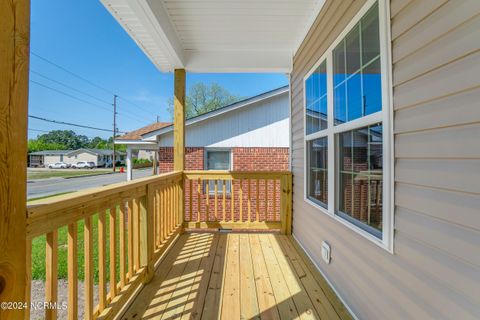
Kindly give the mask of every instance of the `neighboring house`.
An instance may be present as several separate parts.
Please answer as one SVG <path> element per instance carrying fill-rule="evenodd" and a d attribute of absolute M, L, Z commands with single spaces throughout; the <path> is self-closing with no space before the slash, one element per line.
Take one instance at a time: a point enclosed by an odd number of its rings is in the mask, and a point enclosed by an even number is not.
<path fill-rule="evenodd" d="M 53 164 L 57 162 L 64 162 L 68 164 L 75 164 L 81 161 L 91 162 L 95 163 L 95 166 L 100 167 L 111 164 L 112 160 L 113 151 L 105 149 L 91 149 L 84 148 L 76 150 L 49 150 L 30 153 L 29 156 L 30 161 L 29 164 L 30 167 L 48 167 L 49 164 Z M 124 162 L 125 158 L 125 152 L 116 151 L 116 161 Z"/>
<path fill-rule="evenodd" d="M 45 151 L 40 151 L 29 153 L 29 167 L 46 167 L 50 164 L 53 164 L 59 162 L 65 162 L 66 155 L 73 150 L 43 150 Z"/>
<path fill-rule="evenodd" d="M 186 120 L 186 170 L 196 170 L 271 171 L 288 170 L 289 140 L 288 136 L 289 116 L 288 87 L 283 87 L 238 102 L 190 119 Z M 127 144 L 127 155 L 131 152 L 131 159 L 135 150 L 143 150 L 147 147 L 159 151 L 158 164 L 161 172 L 167 172 L 173 170 L 173 125 L 169 123 L 157 123 L 140 129 L 117 138 L 115 144 Z"/>

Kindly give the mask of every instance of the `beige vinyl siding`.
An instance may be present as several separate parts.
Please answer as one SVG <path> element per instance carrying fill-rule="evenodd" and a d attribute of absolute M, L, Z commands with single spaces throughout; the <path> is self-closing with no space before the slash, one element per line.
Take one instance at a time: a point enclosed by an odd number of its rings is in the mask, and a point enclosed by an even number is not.
<path fill-rule="evenodd" d="M 305 75 L 366 1 L 337 1 L 327 0 L 306 39 L 294 57 L 291 88 L 292 92 L 292 168 L 294 176 L 293 233 L 323 272 L 356 316 L 361 319 L 480 319 L 480 48 L 480 0 L 392 0 L 390 4 L 392 40 L 395 165 L 395 231 L 393 255 L 382 249 L 304 201 L 304 170 L 303 79 Z M 327 266 L 321 258 L 320 243 L 326 240 L 331 246 L 332 262 Z"/>

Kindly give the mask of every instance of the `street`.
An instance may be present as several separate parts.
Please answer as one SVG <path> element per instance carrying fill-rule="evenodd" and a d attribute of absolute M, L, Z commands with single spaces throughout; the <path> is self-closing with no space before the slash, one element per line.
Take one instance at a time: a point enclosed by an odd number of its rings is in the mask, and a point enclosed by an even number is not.
<path fill-rule="evenodd" d="M 28 181 L 27 186 L 27 199 L 37 198 L 56 194 L 76 191 L 84 189 L 98 187 L 116 183 L 126 181 L 126 173 L 117 173 L 113 174 L 108 174 L 92 176 L 69 178 L 54 178 Z M 144 169 L 133 170 L 133 179 L 150 176 L 152 173 L 152 168 Z"/>

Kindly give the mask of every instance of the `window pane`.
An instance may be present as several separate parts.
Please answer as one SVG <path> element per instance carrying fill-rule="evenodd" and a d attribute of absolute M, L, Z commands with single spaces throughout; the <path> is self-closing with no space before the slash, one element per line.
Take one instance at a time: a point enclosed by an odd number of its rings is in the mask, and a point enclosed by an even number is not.
<path fill-rule="evenodd" d="M 339 185 L 337 200 L 338 198 L 337 214 L 351 221 L 377 237 L 381 237 L 382 225 L 382 189 L 383 181 L 382 158 L 382 124 L 375 125 L 337 134 L 339 171 L 337 176 Z"/>
<path fill-rule="evenodd" d="M 208 151 L 207 154 L 207 170 L 230 170 L 230 152 L 228 151 Z"/>
<path fill-rule="evenodd" d="M 346 117 L 346 110 L 347 112 L 346 105 L 346 86 L 345 82 L 334 89 L 334 105 L 335 125 L 343 123 L 347 122 Z"/>
<path fill-rule="evenodd" d="M 361 65 L 360 56 L 360 38 L 359 27 L 358 25 L 353 28 L 345 38 L 346 52 L 346 56 L 347 66 L 346 70 L 347 77 L 355 73 L 359 70 Z"/>
<path fill-rule="evenodd" d="M 380 49 L 379 40 L 379 30 L 378 9 L 378 5 L 374 5 L 362 19 L 361 21 L 362 29 L 362 57 L 364 65 L 371 61 L 372 59 L 377 57 L 379 53 Z"/>
<path fill-rule="evenodd" d="M 382 107 L 381 80 L 380 59 L 381 58 L 377 58 L 371 63 L 363 69 L 362 82 L 363 80 L 363 89 L 364 111 L 365 115 L 371 114 L 380 111 Z"/>
<path fill-rule="evenodd" d="M 361 77 L 358 73 L 350 77 L 347 81 L 347 98 L 346 96 L 348 114 L 347 115 L 347 121 L 349 121 L 362 117 L 363 113 L 363 109 L 361 81 Z"/>
<path fill-rule="evenodd" d="M 308 156 L 308 189 L 307 194 L 309 199 L 313 200 L 326 208 L 328 201 L 328 179 L 327 164 L 328 160 L 327 143 L 327 137 L 322 138 L 313 140 L 308 142 L 307 148 Z"/>
<path fill-rule="evenodd" d="M 326 62 L 323 62 L 309 77 L 305 82 L 306 106 L 305 114 L 306 120 L 306 133 L 307 135 L 327 128 L 327 112 L 326 101 L 327 97 Z"/>
<path fill-rule="evenodd" d="M 339 84 L 344 81 L 346 77 L 345 66 L 345 42 L 341 41 L 333 51 L 333 71 L 334 73 L 333 78 L 335 88 L 338 84 Z"/>
<path fill-rule="evenodd" d="M 334 105 L 335 125 L 354 120 L 381 110 L 382 108 L 380 55 L 379 40 L 379 30 L 378 7 L 376 4 L 352 29 L 333 51 L 334 89 Z M 345 83 L 345 88 L 340 87 Z"/>

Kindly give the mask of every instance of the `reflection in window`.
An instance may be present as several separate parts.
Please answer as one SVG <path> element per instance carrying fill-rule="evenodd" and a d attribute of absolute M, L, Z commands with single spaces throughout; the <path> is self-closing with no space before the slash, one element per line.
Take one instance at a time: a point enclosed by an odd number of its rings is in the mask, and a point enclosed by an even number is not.
<path fill-rule="evenodd" d="M 380 60 L 378 6 L 376 3 L 367 13 L 337 46 L 333 51 L 334 109 L 335 121 L 335 125 L 343 123 L 377 112 L 381 110 L 381 83 Z"/>
<path fill-rule="evenodd" d="M 382 224 L 382 185 L 383 173 L 382 146 L 383 142 L 382 135 L 382 124 L 378 124 L 337 134 L 337 143 L 339 152 L 338 157 L 339 170 L 338 175 L 338 214 L 357 224 L 360 223 L 367 226 L 366 230 L 381 238 Z"/>
<path fill-rule="evenodd" d="M 308 168 L 309 172 L 307 173 L 308 185 L 307 196 L 308 194 L 309 199 L 316 201 L 322 206 L 327 207 L 328 199 L 328 176 L 327 163 L 328 159 L 327 146 L 327 137 L 323 137 L 323 138 L 312 140 L 308 142 L 307 153 L 308 151 Z"/>
<path fill-rule="evenodd" d="M 327 89 L 326 66 L 325 60 L 309 77 L 306 81 L 305 91 L 306 97 L 306 135 L 314 133 L 327 128 Z"/>

